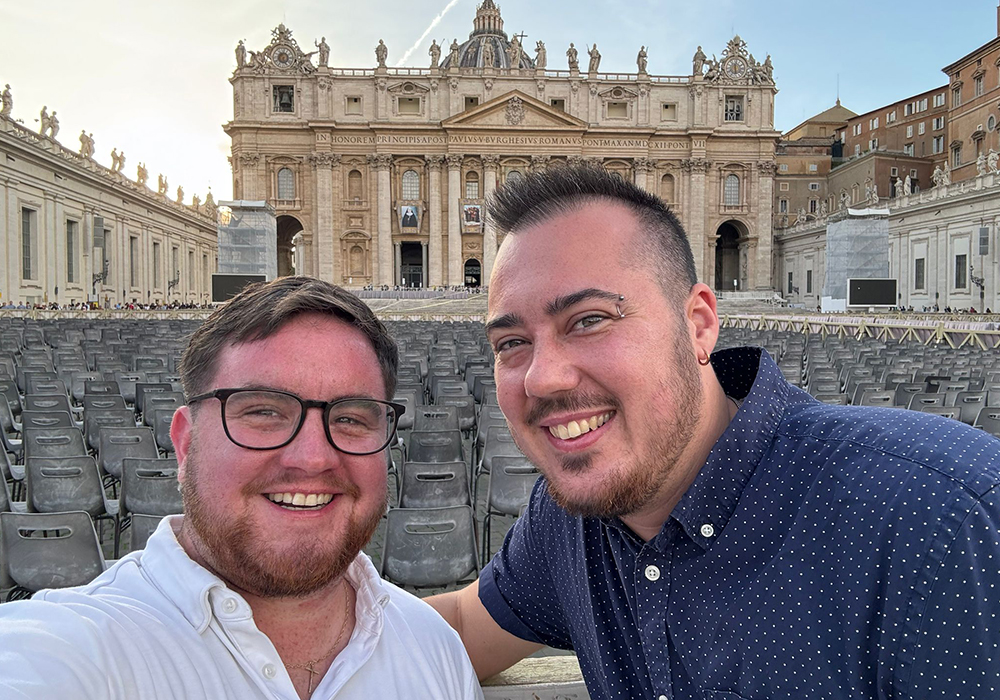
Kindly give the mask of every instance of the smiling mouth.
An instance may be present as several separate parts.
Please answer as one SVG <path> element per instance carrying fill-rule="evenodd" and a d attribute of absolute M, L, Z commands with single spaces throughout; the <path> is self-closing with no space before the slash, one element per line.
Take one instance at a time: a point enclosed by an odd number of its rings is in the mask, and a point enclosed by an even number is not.
<path fill-rule="evenodd" d="M 615 413 L 614 411 L 605 412 L 586 418 L 567 422 L 569 423 L 548 426 L 548 430 L 553 437 L 564 440 L 571 440 L 596 429 L 604 425 Z"/>
<path fill-rule="evenodd" d="M 264 494 L 267 499 L 283 508 L 290 510 L 318 510 L 330 503 L 333 499 L 333 494 L 326 493 L 322 494 L 313 493 L 307 494 L 296 492 L 281 492 L 279 493 L 270 493 Z"/>

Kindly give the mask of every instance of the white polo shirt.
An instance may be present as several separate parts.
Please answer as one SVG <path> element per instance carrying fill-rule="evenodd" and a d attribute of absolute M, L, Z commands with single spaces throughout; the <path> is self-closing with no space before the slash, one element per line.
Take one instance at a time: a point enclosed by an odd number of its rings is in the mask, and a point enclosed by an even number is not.
<path fill-rule="evenodd" d="M 129 554 L 87 586 L 39 592 L 32 600 L 0 604 L 0 697 L 4 700 L 38 699 L 67 700 L 299 700 L 293 684 L 271 641 L 255 625 L 249 605 L 219 578 L 189 558 L 174 536 L 183 516 L 166 518 L 149 540 L 145 550 Z M 346 573 L 356 592 L 356 624 L 352 636 L 312 694 L 313 700 L 344 698 L 482 699 L 482 692 L 459 636 L 432 608 L 418 598 L 381 579 L 368 557 L 361 552 Z"/>

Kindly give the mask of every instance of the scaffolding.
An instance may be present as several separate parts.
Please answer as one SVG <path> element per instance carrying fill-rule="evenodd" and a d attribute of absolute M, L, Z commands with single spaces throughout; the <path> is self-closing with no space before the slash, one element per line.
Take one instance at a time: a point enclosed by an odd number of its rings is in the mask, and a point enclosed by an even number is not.
<path fill-rule="evenodd" d="M 277 277 L 277 232 L 276 219 L 273 208 L 264 201 L 235 200 L 219 202 L 218 245 L 218 273 L 230 274 L 254 275 L 261 274 L 269 281 Z"/>

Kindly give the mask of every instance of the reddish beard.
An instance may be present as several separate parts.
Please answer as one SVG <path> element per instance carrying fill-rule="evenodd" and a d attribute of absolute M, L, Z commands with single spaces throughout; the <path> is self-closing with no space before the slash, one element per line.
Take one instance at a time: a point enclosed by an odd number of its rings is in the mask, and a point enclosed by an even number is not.
<path fill-rule="evenodd" d="M 184 508 L 183 529 L 190 529 L 198 553 L 219 577 L 239 589 L 263 598 L 304 597 L 316 592 L 339 579 L 374 533 L 386 508 L 387 500 L 370 512 L 357 512 L 360 492 L 357 485 L 338 478 L 328 478 L 327 483 L 332 491 L 339 494 L 334 499 L 349 498 L 356 504 L 350 515 L 340 542 L 332 544 L 320 536 L 306 539 L 282 550 L 264 539 L 261 530 L 247 513 L 225 513 L 208 506 L 198 487 L 200 468 L 196 440 L 192 438 L 186 460 L 186 477 L 181 486 Z M 274 483 L 274 477 L 246 485 L 242 493 L 249 498 L 263 498 L 262 494 L 268 492 L 268 483 Z"/>

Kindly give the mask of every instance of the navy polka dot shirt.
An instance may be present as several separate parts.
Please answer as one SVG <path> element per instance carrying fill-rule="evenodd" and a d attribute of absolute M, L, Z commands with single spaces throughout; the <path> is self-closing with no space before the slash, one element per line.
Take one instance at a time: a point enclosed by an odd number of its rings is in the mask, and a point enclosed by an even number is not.
<path fill-rule="evenodd" d="M 480 578 L 480 599 L 502 628 L 522 638 L 576 651 L 592 698 L 759 700 L 770 698 L 1000 698 L 1000 441 L 956 421 L 913 411 L 824 405 L 786 382 L 768 354 L 757 347 L 716 352 L 712 361 L 724 390 L 744 403 L 658 536 L 645 543 L 619 521 L 571 517 L 554 504 L 540 479 L 527 510 Z"/>

